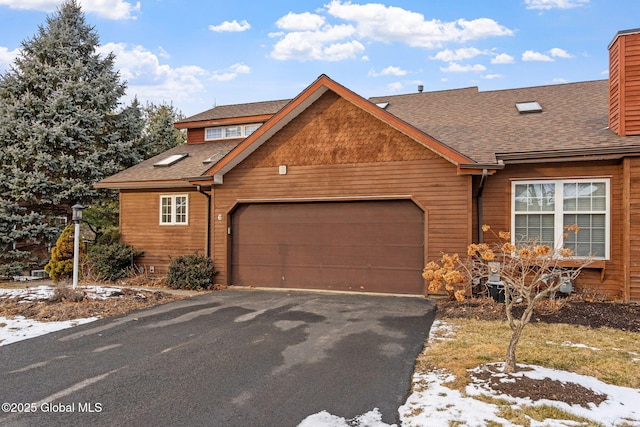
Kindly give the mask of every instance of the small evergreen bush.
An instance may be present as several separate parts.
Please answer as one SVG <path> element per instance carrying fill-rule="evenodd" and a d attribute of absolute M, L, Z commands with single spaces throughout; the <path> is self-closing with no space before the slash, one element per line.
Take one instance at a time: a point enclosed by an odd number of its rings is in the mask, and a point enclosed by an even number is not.
<path fill-rule="evenodd" d="M 70 277 L 73 273 L 74 245 L 74 224 L 68 224 L 65 228 L 57 240 L 55 245 L 51 250 L 51 258 L 44 268 L 52 280 L 57 283 L 62 279 Z M 80 241 L 80 259 L 85 258 L 84 243 Z"/>
<path fill-rule="evenodd" d="M 122 243 L 114 243 L 107 245 L 95 245 L 90 247 L 88 254 L 88 262 L 92 273 L 96 275 L 99 280 L 115 281 L 129 276 L 133 270 L 134 266 L 134 259 L 143 253 L 135 250 L 132 246 Z"/>
<path fill-rule="evenodd" d="M 197 253 L 172 258 L 169 267 L 169 271 L 167 277 L 168 286 L 175 289 L 187 289 L 192 290 L 207 289 L 212 284 L 213 278 L 216 273 L 212 262 L 210 258 L 199 254 Z"/>

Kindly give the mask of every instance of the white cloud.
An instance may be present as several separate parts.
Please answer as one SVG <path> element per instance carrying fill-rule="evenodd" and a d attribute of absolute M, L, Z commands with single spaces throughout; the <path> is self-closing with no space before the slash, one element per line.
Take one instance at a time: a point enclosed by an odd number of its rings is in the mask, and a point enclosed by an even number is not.
<path fill-rule="evenodd" d="M 430 58 L 433 59 L 440 60 L 446 62 L 459 61 L 473 58 L 479 55 L 483 54 L 483 52 L 476 48 L 461 48 L 454 51 L 447 49 L 436 53 L 436 55 Z"/>
<path fill-rule="evenodd" d="M 578 7 L 588 4 L 591 0 L 525 0 L 526 8 L 529 9 L 545 10 L 556 9 L 566 9 Z"/>
<path fill-rule="evenodd" d="M 481 64 L 468 65 L 464 65 L 456 63 L 450 63 L 449 66 L 439 68 L 443 72 L 476 72 L 485 71 L 486 67 Z"/>
<path fill-rule="evenodd" d="M 9 51 L 7 47 L 0 46 L 0 73 L 4 72 L 4 71 L 8 70 L 13 63 L 20 52 L 19 48 L 13 49 L 15 50 Z"/>
<path fill-rule="evenodd" d="M 512 35 L 513 31 L 488 18 L 482 18 L 471 20 L 460 19 L 452 22 L 444 22 L 437 20 L 426 21 L 424 15 L 397 7 L 374 3 L 364 4 L 353 4 L 349 1 L 333 0 L 317 13 L 308 12 L 297 14 L 290 12 L 275 22 L 280 32 L 271 32 L 268 36 L 277 39 L 270 56 L 279 60 L 325 60 L 332 61 L 355 58 L 364 51 L 364 46 L 372 41 L 387 43 L 400 43 L 415 47 L 434 48 L 448 42 L 462 42 L 489 37 Z M 341 24 L 327 23 L 329 17 L 348 22 Z M 321 16 L 323 12 L 329 16 Z"/>
<path fill-rule="evenodd" d="M 372 77 L 389 76 L 403 76 L 407 74 L 408 72 L 398 67 L 392 66 L 390 66 L 385 68 L 379 72 L 376 72 L 373 68 L 369 71 L 368 75 Z"/>
<path fill-rule="evenodd" d="M 159 56 L 165 59 L 170 59 L 171 57 L 171 56 L 162 46 L 158 46 L 158 48 Z"/>
<path fill-rule="evenodd" d="M 313 60 L 318 60 L 335 61 L 354 58 L 365 50 L 364 46 L 359 41 L 355 40 L 341 42 L 341 40 L 347 39 L 355 33 L 355 29 L 349 25 L 338 25 L 336 26 L 325 26 L 321 29 L 317 31 L 311 31 L 291 32 L 287 34 L 274 45 L 271 55 L 274 59 L 283 60 L 295 59 L 300 61 Z"/>
<path fill-rule="evenodd" d="M 211 76 L 211 80 L 218 81 L 229 81 L 234 79 L 240 74 L 250 74 L 252 68 L 242 63 L 237 63 L 232 65 L 226 69 L 219 71 L 214 72 Z"/>
<path fill-rule="evenodd" d="M 552 57 L 567 58 L 572 58 L 573 56 L 564 50 L 560 48 L 552 48 L 549 52 Z"/>
<path fill-rule="evenodd" d="M 108 43 L 97 48 L 99 54 L 105 55 L 111 52 L 115 53 L 115 66 L 120 72 L 123 79 L 127 81 L 127 92 L 129 99 L 136 95 L 140 99 L 153 102 L 160 102 L 168 100 L 178 103 L 192 100 L 193 95 L 205 91 L 202 81 L 210 77 L 210 72 L 198 66 L 189 65 L 176 68 L 161 63 L 157 55 L 141 46 L 130 47 L 123 43 Z"/>
<path fill-rule="evenodd" d="M 514 62 L 514 58 L 508 54 L 502 53 L 503 54 L 498 54 L 493 58 L 491 59 L 491 63 L 494 64 L 510 64 Z"/>
<path fill-rule="evenodd" d="M 248 66 L 242 63 L 237 63 L 230 66 L 229 69 L 238 74 L 248 74 L 251 72 L 251 68 Z"/>
<path fill-rule="evenodd" d="M 141 6 L 140 1 L 134 4 L 121 0 L 78 0 L 81 6 L 83 11 L 89 13 L 94 13 L 103 17 L 114 20 L 127 19 L 137 19 L 133 14 L 141 11 Z M 59 7 L 61 2 L 58 0 L 0 0 L 0 5 L 4 5 L 14 9 L 37 10 L 47 12 L 53 12 Z"/>
<path fill-rule="evenodd" d="M 242 32 L 247 30 L 251 28 L 251 25 L 245 20 L 239 22 L 236 20 L 231 21 L 225 21 L 221 24 L 217 25 L 209 25 L 209 30 L 216 32 Z"/>
<path fill-rule="evenodd" d="M 364 4 L 353 4 L 348 1 L 332 0 L 326 7 L 329 14 L 340 19 L 355 22 L 359 36 L 383 42 L 400 42 L 415 47 L 435 48 L 445 42 L 461 42 L 489 37 L 512 35 L 513 31 L 488 18 L 478 18 L 470 21 L 463 19 L 451 22 L 443 22 L 439 20 L 426 21 L 424 15 L 397 7 L 374 3 Z"/>
<path fill-rule="evenodd" d="M 403 85 L 401 82 L 395 82 L 387 85 L 388 90 L 392 92 L 398 92 L 402 90 L 404 86 Z"/>
<path fill-rule="evenodd" d="M 298 14 L 289 11 L 289 13 L 276 21 L 276 26 L 284 30 L 293 31 L 313 31 L 318 29 L 325 23 L 325 18 L 319 15 L 306 12 Z"/>
<path fill-rule="evenodd" d="M 563 84 L 568 82 L 569 81 L 564 78 L 556 78 L 552 79 L 552 82 L 556 84 Z"/>
<path fill-rule="evenodd" d="M 491 80 L 494 79 L 500 78 L 504 77 L 500 74 L 489 74 L 482 77 L 485 79 Z"/>
<path fill-rule="evenodd" d="M 537 52 L 530 50 L 526 50 L 522 55 L 522 61 L 533 61 L 550 62 L 555 61 L 551 57 L 545 54 L 538 52 Z"/>

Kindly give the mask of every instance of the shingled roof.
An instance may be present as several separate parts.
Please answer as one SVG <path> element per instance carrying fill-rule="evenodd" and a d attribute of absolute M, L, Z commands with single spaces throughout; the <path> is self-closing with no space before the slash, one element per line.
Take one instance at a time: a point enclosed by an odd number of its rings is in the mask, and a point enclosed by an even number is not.
<path fill-rule="evenodd" d="M 232 118 L 270 115 L 274 114 L 287 104 L 291 100 L 281 100 L 258 102 L 242 104 L 224 105 L 218 106 L 176 122 L 178 124 Z"/>
<path fill-rule="evenodd" d="M 632 152 L 640 154 L 640 136 L 620 137 L 608 128 L 608 80 L 594 81 L 482 92 L 476 87 L 451 90 L 369 98 L 370 102 L 383 106 L 387 113 L 441 143 L 443 147 L 447 147 L 484 167 L 510 161 L 539 161 L 543 159 L 586 158 L 591 155 L 606 156 Z M 96 188 L 117 188 L 179 185 L 187 179 L 202 176 L 219 166 L 215 164 L 241 144 L 243 140 L 198 144 L 190 144 L 179 146 L 101 181 Z M 216 107 L 180 121 L 184 127 L 198 127 L 198 122 L 208 123 L 218 120 L 233 120 L 255 116 L 274 116 L 292 104 L 292 99 Z M 520 113 L 516 107 L 516 103 L 536 101 L 541 106 L 542 112 Z M 173 154 L 187 154 L 185 158 L 169 167 L 158 167 L 153 164 Z M 330 79 L 324 78 L 331 84 L 337 87 Z"/>
<path fill-rule="evenodd" d="M 202 176 L 208 169 L 241 142 L 236 140 L 206 144 L 192 144 L 180 145 L 131 167 L 105 179 L 96 184 L 96 188 L 120 188 L 145 186 L 150 187 L 175 186 L 176 182 L 186 184 L 183 179 Z M 184 158 L 168 167 L 155 166 L 156 163 L 175 154 L 187 154 Z"/>
<path fill-rule="evenodd" d="M 453 90 L 369 98 L 374 103 L 389 103 L 385 110 L 479 163 L 492 163 L 502 159 L 522 157 L 556 157 L 595 154 L 602 152 L 622 152 L 630 150 L 640 151 L 640 138 L 618 136 L 608 129 L 608 80 L 595 81 L 482 92 L 476 87 Z M 541 113 L 519 113 L 515 103 L 537 101 L 543 109 Z"/>

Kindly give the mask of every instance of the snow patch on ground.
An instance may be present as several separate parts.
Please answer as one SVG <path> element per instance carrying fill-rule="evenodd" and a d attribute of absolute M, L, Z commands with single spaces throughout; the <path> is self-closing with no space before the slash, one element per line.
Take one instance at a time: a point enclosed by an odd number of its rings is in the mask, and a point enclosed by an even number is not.
<path fill-rule="evenodd" d="M 0 316 L 0 346 L 7 345 L 19 341 L 32 338 L 71 327 L 97 320 L 99 318 L 95 317 L 65 321 L 43 322 L 25 318 L 21 316 L 17 316 L 10 318 Z M 48 286 L 36 286 L 38 287 L 18 288 L 0 288 L 0 298 L 15 298 L 25 302 L 48 299 L 54 295 L 56 287 Z M 121 289 L 114 287 L 90 286 L 76 288 L 84 293 L 88 298 L 103 299 L 115 294 L 120 293 Z"/>
<path fill-rule="evenodd" d="M 0 346 L 7 345 L 15 342 L 32 338 L 42 335 L 90 322 L 99 319 L 96 317 L 66 321 L 50 322 L 41 322 L 25 318 L 21 316 L 17 316 L 11 319 L 0 316 Z"/>

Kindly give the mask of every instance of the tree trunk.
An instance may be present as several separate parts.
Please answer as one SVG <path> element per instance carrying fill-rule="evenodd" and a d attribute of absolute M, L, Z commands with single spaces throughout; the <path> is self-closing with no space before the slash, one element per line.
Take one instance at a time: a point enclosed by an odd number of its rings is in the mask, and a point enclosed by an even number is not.
<path fill-rule="evenodd" d="M 516 348 L 521 335 L 523 329 L 526 324 L 522 322 L 518 322 L 518 323 L 513 330 L 512 333 L 507 350 L 504 368 L 503 373 L 512 373 L 516 371 Z"/>

